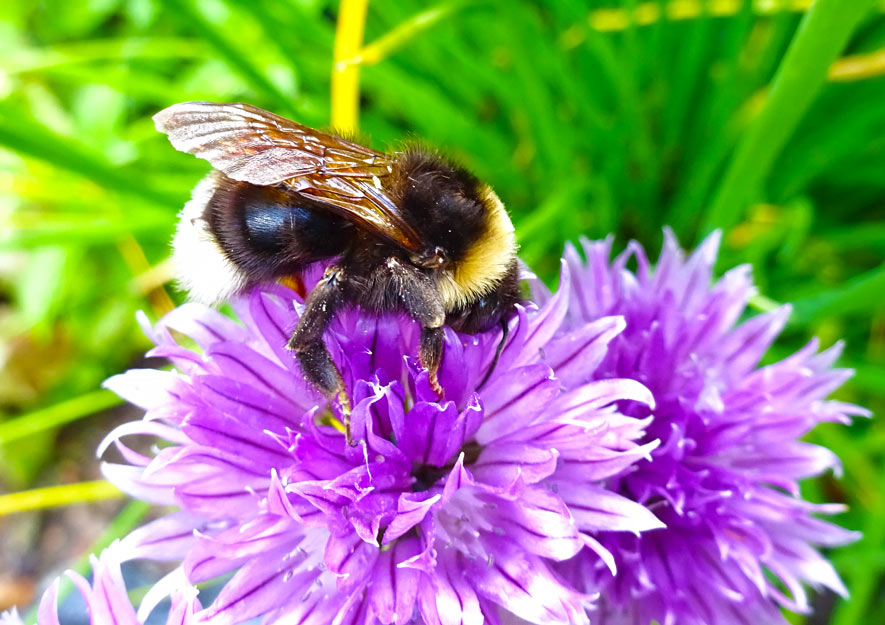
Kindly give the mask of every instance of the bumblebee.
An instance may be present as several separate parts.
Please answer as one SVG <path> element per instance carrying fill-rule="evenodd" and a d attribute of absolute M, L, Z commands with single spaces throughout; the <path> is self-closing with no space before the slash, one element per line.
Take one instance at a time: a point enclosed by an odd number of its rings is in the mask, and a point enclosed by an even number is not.
<path fill-rule="evenodd" d="M 197 300 L 212 305 L 261 283 L 297 278 L 307 266 L 322 261 L 328 264 L 323 277 L 307 295 L 304 310 L 286 345 L 296 355 L 305 378 L 331 401 L 337 397 L 344 418 L 347 443 L 353 444 L 350 429 L 350 405 L 344 382 L 323 341 L 325 330 L 342 309 L 357 306 L 371 314 L 402 313 L 422 324 L 417 357 L 437 395 L 444 396 L 437 377 L 442 354 L 444 323 L 461 332 L 475 334 L 501 323 L 506 334 L 506 316 L 521 299 L 514 228 L 504 206 L 492 189 L 460 166 L 426 149 L 414 147 L 386 155 L 332 134 L 323 133 L 250 105 L 191 102 L 173 105 L 153 116 L 157 129 L 167 135 L 175 148 L 208 161 L 215 170 L 199 183 L 181 214 L 172 255 L 180 283 Z"/>

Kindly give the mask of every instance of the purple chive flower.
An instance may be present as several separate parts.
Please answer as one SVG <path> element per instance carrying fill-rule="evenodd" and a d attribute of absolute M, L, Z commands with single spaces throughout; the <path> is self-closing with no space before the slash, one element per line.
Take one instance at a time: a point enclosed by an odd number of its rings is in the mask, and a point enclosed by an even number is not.
<path fill-rule="evenodd" d="M 334 412 L 304 380 L 293 357 L 283 346 L 303 307 L 292 291 L 270 286 L 232 304 L 242 325 L 204 307 L 189 303 L 172 312 L 150 332 L 157 346 L 149 355 L 170 359 L 178 371 L 135 370 L 108 380 L 107 387 L 147 410 L 144 420 L 123 425 L 108 436 L 126 462 L 103 465 L 108 478 L 134 496 L 181 510 L 140 529 L 124 541 L 125 556 L 184 561 L 180 570 L 191 584 L 233 572 L 217 599 L 198 616 L 207 623 L 232 624 L 262 616 L 262 623 L 349 624 L 425 623 L 432 625 L 496 623 L 509 612 L 533 623 L 586 623 L 590 596 L 573 591 L 552 568 L 588 547 L 586 559 L 612 564 L 611 554 L 593 537 L 600 532 L 637 532 L 662 526 L 646 508 L 608 490 L 603 481 L 648 457 L 656 442 L 637 443 L 648 421 L 619 414 L 616 403 L 650 404 L 648 389 L 632 380 L 592 380 L 564 387 L 560 378 L 593 371 L 605 357 L 607 344 L 624 329 L 621 317 L 601 318 L 561 331 L 570 294 L 568 270 L 564 269 L 559 292 L 540 309 L 518 307 L 498 365 L 481 393 L 476 389 L 489 367 L 502 331 L 469 337 L 447 330 L 440 380 L 447 396 L 439 401 L 415 359 L 419 327 L 398 317 L 373 318 L 354 311 L 339 317 L 325 339 L 342 372 L 353 404 L 354 448 L 346 445 Z M 167 441 L 149 457 L 130 449 L 120 439 L 133 434 L 156 436 Z"/>
<path fill-rule="evenodd" d="M 196 616 L 201 608 L 197 596 L 197 589 L 185 584 L 174 575 L 163 580 L 157 587 L 158 592 L 150 591 L 137 614 L 131 605 L 120 568 L 120 551 L 118 542 L 104 551 L 99 558 L 92 556 L 93 584 L 73 570 L 66 573 L 86 602 L 90 623 L 97 625 L 142 625 L 162 594 L 171 594 L 172 604 L 166 621 L 166 625 L 194 625 L 198 623 Z M 37 620 L 38 625 L 59 625 L 57 606 L 60 579 L 56 579 L 44 594 L 39 605 Z M 15 610 L 0 615 L 0 625 L 23 625 L 23 621 Z"/>
<path fill-rule="evenodd" d="M 807 613 L 809 605 L 803 583 L 847 594 L 837 574 L 816 549 L 855 541 L 859 535 L 815 518 L 816 514 L 837 514 L 843 506 L 812 504 L 801 499 L 798 482 L 840 465 L 830 450 L 798 440 L 821 422 L 849 423 L 851 416 L 869 414 L 857 406 L 824 399 L 851 375 L 851 371 L 832 368 L 842 345 L 819 352 L 816 340 L 781 362 L 759 367 L 759 361 L 784 326 L 789 307 L 738 321 L 754 291 L 749 266 L 735 268 L 710 285 L 720 234 L 713 234 L 687 259 L 670 231 L 666 231 L 663 251 L 654 270 L 641 247 L 632 242 L 624 253 L 610 261 L 612 240 L 582 243 L 586 262 L 569 246 L 565 256 L 574 278 L 565 326 L 575 328 L 608 315 L 623 315 L 627 330 L 614 337 L 600 366 L 565 380 L 572 385 L 590 380 L 633 378 L 651 389 L 656 406 L 621 406 L 628 414 L 651 419 L 643 440 L 661 440 L 650 461 L 631 466 L 608 484 L 618 492 L 652 509 L 668 528 L 640 535 L 605 533 L 599 540 L 616 557 L 618 576 L 583 554 L 558 569 L 585 592 L 600 592 L 596 623 L 650 623 L 694 625 L 785 623 L 778 608 Z M 541 302 L 550 296 L 537 289 Z"/>

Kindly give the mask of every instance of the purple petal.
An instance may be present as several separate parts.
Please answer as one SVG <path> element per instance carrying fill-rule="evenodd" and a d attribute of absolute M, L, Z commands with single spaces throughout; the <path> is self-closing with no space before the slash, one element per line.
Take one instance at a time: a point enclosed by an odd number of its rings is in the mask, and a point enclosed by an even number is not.
<path fill-rule="evenodd" d="M 197 596 L 197 592 L 181 592 L 180 590 L 172 594 L 172 604 L 170 612 L 167 619 L 166 625 L 195 625 L 199 622 L 198 615 L 202 608 Z"/>
<path fill-rule="evenodd" d="M 94 579 L 94 590 L 82 576 L 72 571 L 65 573 L 73 582 L 86 601 L 91 621 L 111 625 L 140 625 L 133 607 L 129 601 L 118 563 L 105 556 L 100 560 L 92 555 L 91 560 Z"/>
<path fill-rule="evenodd" d="M 558 485 L 556 492 L 568 507 L 574 518 L 577 528 L 588 531 L 597 531 L 601 530 L 638 532 L 662 528 L 666 526 L 647 508 L 624 497 L 590 484 L 563 483 Z"/>
<path fill-rule="evenodd" d="M 441 498 L 441 494 L 437 494 L 431 497 L 421 497 L 417 492 L 414 496 L 404 495 L 399 498 L 396 516 L 390 522 L 385 532 L 382 544 L 387 545 L 402 536 L 415 526 L 422 522 L 430 510 Z"/>
<path fill-rule="evenodd" d="M 155 437 L 172 443 L 187 444 L 190 440 L 177 428 L 160 423 L 151 421 L 136 421 L 122 424 L 113 429 L 102 441 L 99 445 L 96 453 L 97 457 L 101 457 L 107 449 L 111 443 L 115 443 L 121 438 L 125 436 L 136 435 L 143 435 Z"/>
<path fill-rule="evenodd" d="M 461 448 L 474 434 L 482 422 L 483 410 L 476 395 L 470 398 L 466 407 L 459 414 L 453 402 L 436 403 L 420 402 L 414 406 L 407 416 L 399 412 L 393 425 L 398 447 L 414 462 L 441 467 L 449 463 Z"/>
<path fill-rule="evenodd" d="M 226 583 L 216 600 L 203 612 L 202 620 L 211 622 L 215 625 L 236 625 L 272 611 L 279 605 L 281 596 L 305 594 L 314 580 L 301 580 L 299 585 L 285 583 L 287 571 L 281 569 L 277 558 L 251 559 Z"/>
<path fill-rule="evenodd" d="M 556 560 L 563 560 L 574 556 L 583 546 L 583 542 L 566 506 L 557 496 L 540 488 L 532 488 L 526 490 L 518 502 L 500 502 L 488 519 L 495 527 L 496 532 L 518 543 L 528 552 Z"/>
<path fill-rule="evenodd" d="M 182 560 L 195 544 L 194 531 L 198 529 L 206 532 L 206 523 L 204 519 L 192 515 L 186 512 L 179 511 L 158 519 L 138 528 L 125 537 L 119 545 L 119 552 L 121 561 L 139 558 L 150 558 L 164 560 Z"/>
<path fill-rule="evenodd" d="M 566 388 L 572 388 L 589 380 L 606 355 L 608 346 L 612 339 L 622 332 L 626 325 L 623 317 L 606 317 L 586 324 L 581 328 L 551 341 L 544 348 L 545 360 L 553 369 L 557 377 Z"/>
<path fill-rule="evenodd" d="M 457 556 L 447 550 L 440 557 L 440 566 L 431 584 L 424 582 L 419 591 L 419 598 L 422 608 L 422 613 L 428 622 L 443 625 L 483 625 L 484 619 L 472 582 L 468 577 L 465 568 L 457 562 Z"/>
<path fill-rule="evenodd" d="M 46 591 L 41 599 L 38 610 L 37 618 L 39 625 L 59 625 L 57 610 L 57 602 L 59 589 L 60 579 L 56 578 Z"/>
<path fill-rule="evenodd" d="M 485 419 L 476 434 L 476 440 L 483 445 L 530 424 L 559 393 L 559 382 L 551 376 L 551 371 L 545 364 L 536 364 L 523 367 L 510 372 L 506 377 L 499 379 L 482 393 L 485 404 Z"/>
<path fill-rule="evenodd" d="M 150 369 L 133 369 L 124 373 L 110 377 L 104 382 L 102 386 L 118 395 L 125 400 L 147 410 L 157 408 L 173 399 L 178 379 L 175 373 Z"/>
<path fill-rule="evenodd" d="M 475 586 L 481 594 L 530 622 L 540 624 L 586 625 L 589 621 L 584 610 L 578 607 L 582 602 L 578 594 L 564 586 L 552 574 L 540 558 L 519 550 L 509 542 L 503 539 L 497 542 L 493 559 L 488 562 L 475 562 L 468 565 L 470 574 L 475 576 Z"/>
<path fill-rule="evenodd" d="M 262 290 L 257 290 L 249 297 L 249 313 L 256 327 L 261 334 L 265 343 L 281 365 L 292 371 L 300 373 L 293 354 L 285 348 L 291 333 L 298 321 L 290 304 L 291 300 L 284 301 L 285 289 L 274 293 L 269 293 Z"/>
<path fill-rule="evenodd" d="M 160 505 L 176 505 L 172 485 L 165 485 L 143 480 L 143 468 L 104 462 L 100 466 L 102 475 L 122 491 L 141 500 Z"/>
<path fill-rule="evenodd" d="M 256 559 L 269 560 L 282 548 L 295 549 L 303 539 L 304 532 L 289 519 L 272 515 L 264 515 L 244 525 L 233 527 L 214 536 L 201 534 L 184 561 L 183 566 L 188 579 L 193 582 L 207 581 L 235 569 L 242 564 Z"/>
<path fill-rule="evenodd" d="M 635 380 L 625 379 L 607 379 L 587 383 L 557 398 L 552 409 L 557 415 L 560 420 L 573 419 L 577 420 L 585 419 L 597 410 L 618 401 L 632 401 L 654 408 L 655 404 L 653 395 L 648 388 Z"/>
<path fill-rule="evenodd" d="M 164 329 L 172 329 L 194 340 L 203 350 L 220 340 L 232 340 L 243 342 L 248 341 L 248 332 L 241 326 L 222 314 L 208 307 L 195 303 L 185 303 L 164 316 L 159 325 Z"/>
<path fill-rule="evenodd" d="M 544 449 L 520 443 L 495 443 L 484 448 L 479 457 L 471 467 L 471 471 L 476 478 L 483 482 L 499 486 L 504 486 L 513 482 L 517 477 L 521 477 L 525 482 L 530 484 L 535 483 L 551 475 L 556 468 L 558 453 L 555 449 Z"/>
<path fill-rule="evenodd" d="M 316 392 L 304 382 L 303 378 L 282 367 L 243 344 L 228 341 L 214 344 L 207 353 L 225 374 L 225 378 L 229 381 L 236 380 L 238 389 L 243 386 L 252 387 L 263 392 L 263 396 L 268 397 L 267 402 L 277 400 L 277 406 L 287 406 L 287 408 L 276 408 L 284 413 L 291 412 L 299 415 L 316 405 Z"/>
<path fill-rule="evenodd" d="M 641 459 L 651 460 L 651 452 L 658 447 L 658 441 L 654 441 L 645 445 L 626 451 L 612 451 L 604 448 L 592 447 L 580 449 L 563 449 L 560 470 L 557 475 L 557 479 L 564 479 L 579 483 L 587 483 L 599 481 L 622 473 Z"/>
<path fill-rule="evenodd" d="M 569 266 L 564 261 L 561 265 L 560 288 L 532 320 L 525 339 L 521 349 L 521 356 L 515 359 L 509 368 L 515 368 L 529 363 L 537 359 L 537 355 L 541 349 L 545 347 L 556 333 L 566 315 L 571 277 Z"/>
<path fill-rule="evenodd" d="M 192 606 L 198 593 L 197 589 L 191 586 L 184 574 L 183 569 L 179 566 L 174 569 L 151 587 L 144 596 L 139 606 L 136 616 L 139 623 L 144 623 L 156 607 L 163 599 L 175 595 L 177 600 L 183 601 Z M 178 621 L 185 617 L 186 608 L 176 605 L 177 601 L 173 600 L 171 611 L 179 614 Z M 188 597 L 194 601 L 183 600 L 184 597 Z"/>
<path fill-rule="evenodd" d="M 338 577 L 338 588 L 343 592 L 350 592 L 365 584 L 372 570 L 376 567 L 381 551 L 375 546 L 362 540 L 354 531 L 342 536 L 331 536 L 326 547 L 324 563 L 328 569 Z"/>
<path fill-rule="evenodd" d="M 745 375 L 756 365 L 785 325 L 791 311 L 790 306 L 784 306 L 773 312 L 752 318 L 742 325 L 717 346 L 724 364 L 735 377 Z"/>
<path fill-rule="evenodd" d="M 396 625 L 403 625 L 411 620 L 415 606 L 418 588 L 419 572 L 411 568 L 404 568 L 397 565 L 417 554 L 419 550 L 416 538 L 405 538 L 398 541 L 389 549 L 380 553 L 370 583 L 371 590 L 369 600 L 372 613 L 383 623 L 392 623 Z"/>

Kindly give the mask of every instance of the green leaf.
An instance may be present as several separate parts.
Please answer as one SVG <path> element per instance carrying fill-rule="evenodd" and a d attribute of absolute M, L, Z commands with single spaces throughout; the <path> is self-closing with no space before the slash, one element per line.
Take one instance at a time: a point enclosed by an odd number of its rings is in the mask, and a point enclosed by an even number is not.
<path fill-rule="evenodd" d="M 885 265 L 851 279 L 844 286 L 826 290 L 818 294 L 797 300 L 793 303 L 794 311 L 791 320 L 798 324 L 807 324 L 823 318 L 839 315 L 852 315 L 863 314 L 868 315 L 873 311 L 885 309 L 885 301 L 882 296 L 885 292 Z"/>

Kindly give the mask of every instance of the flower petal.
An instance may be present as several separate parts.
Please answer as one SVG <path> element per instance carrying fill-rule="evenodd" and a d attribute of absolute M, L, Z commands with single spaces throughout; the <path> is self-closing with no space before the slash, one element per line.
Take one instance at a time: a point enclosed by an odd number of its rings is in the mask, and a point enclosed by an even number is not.
<path fill-rule="evenodd" d="M 52 583 L 42 597 L 38 609 L 37 620 L 40 625 L 59 625 L 57 610 L 57 604 L 60 581 L 57 577 Z"/>
<path fill-rule="evenodd" d="M 503 538 L 496 543 L 493 558 L 486 562 L 473 562 L 468 565 L 469 574 L 475 577 L 475 584 L 478 592 L 529 622 L 539 624 L 586 625 L 589 621 L 583 608 L 583 600 L 579 595 L 565 586 L 551 573 L 542 559 L 519 550 Z"/>
<path fill-rule="evenodd" d="M 397 566 L 402 562 L 417 554 L 420 549 L 416 538 L 406 538 L 396 542 L 390 549 L 381 552 L 373 569 L 369 602 L 372 613 L 383 623 L 391 623 L 397 625 L 403 625 L 411 620 L 416 603 L 419 575 L 418 570 Z"/>
<path fill-rule="evenodd" d="M 570 482 L 557 484 L 556 492 L 568 507 L 574 518 L 577 527 L 586 531 L 598 531 L 602 530 L 639 532 L 666 527 L 653 513 L 643 506 L 610 491 L 588 483 L 584 484 Z"/>
<path fill-rule="evenodd" d="M 554 339 L 544 346 L 545 359 L 565 388 L 573 388 L 590 380 L 607 353 L 607 346 L 613 338 L 622 332 L 627 325 L 623 317 L 605 317 L 588 323 L 576 330 Z"/>

